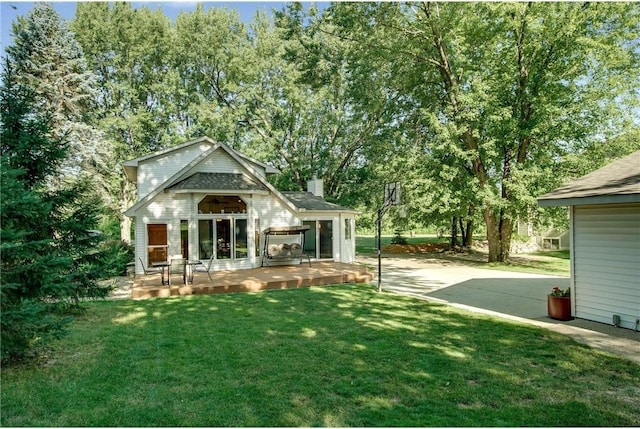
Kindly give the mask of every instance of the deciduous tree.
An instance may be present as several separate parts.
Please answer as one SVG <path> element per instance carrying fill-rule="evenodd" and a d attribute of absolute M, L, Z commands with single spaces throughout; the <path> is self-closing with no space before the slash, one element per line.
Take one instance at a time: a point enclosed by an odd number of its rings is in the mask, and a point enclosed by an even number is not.
<path fill-rule="evenodd" d="M 538 3 L 424 3 L 407 4 L 343 4 L 335 8 L 335 14 L 374 61 L 385 64 L 390 62 L 399 65 L 389 80 L 390 88 L 397 88 L 415 107 L 405 115 L 408 120 L 430 128 L 439 137 L 430 147 L 448 155 L 444 164 L 434 164 L 432 168 L 449 167 L 470 173 L 470 180 L 453 184 L 470 188 L 472 196 L 469 203 L 482 212 L 487 234 L 490 261 L 508 261 L 514 222 L 519 215 L 525 216 L 535 204 L 535 197 L 551 183 L 559 160 L 567 153 L 580 151 L 597 137 L 621 130 L 622 120 L 628 116 L 630 103 L 637 103 L 639 9 L 635 4 L 573 3 L 542 4 Z M 425 157 L 426 162 L 440 157 Z"/>

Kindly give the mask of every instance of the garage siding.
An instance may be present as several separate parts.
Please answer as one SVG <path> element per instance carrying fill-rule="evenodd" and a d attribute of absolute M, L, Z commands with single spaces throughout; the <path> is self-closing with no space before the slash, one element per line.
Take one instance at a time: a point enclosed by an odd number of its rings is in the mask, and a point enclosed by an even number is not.
<path fill-rule="evenodd" d="M 612 318 L 614 314 L 621 316 L 621 326 L 630 329 L 636 328 L 636 319 L 640 317 L 640 203 L 596 206 L 575 206 L 574 211 L 574 241 L 576 317 L 613 325 Z"/>

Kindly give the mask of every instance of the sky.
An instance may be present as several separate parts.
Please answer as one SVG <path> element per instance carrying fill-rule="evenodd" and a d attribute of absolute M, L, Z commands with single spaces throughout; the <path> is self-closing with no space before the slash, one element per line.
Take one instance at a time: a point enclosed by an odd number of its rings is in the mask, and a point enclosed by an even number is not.
<path fill-rule="evenodd" d="M 12 31 L 12 24 L 18 16 L 24 16 L 32 9 L 34 2 L 0 0 L 0 27 L 1 39 L 0 48 L 3 57 L 6 46 L 13 44 Z M 205 8 L 212 7 L 227 7 L 227 9 L 235 9 L 239 14 L 242 21 L 249 22 L 258 10 L 270 12 L 272 8 L 280 9 L 284 6 L 285 2 L 274 2 L 266 1 L 262 2 L 238 1 L 203 1 Z M 193 11 L 199 2 L 193 1 L 137 1 L 132 3 L 134 7 L 146 6 L 152 10 L 162 9 L 165 15 L 173 19 L 182 11 Z M 71 1 L 53 1 L 52 4 L 63 20 L 68 21 L 74 17 L 77 2 Z"/>

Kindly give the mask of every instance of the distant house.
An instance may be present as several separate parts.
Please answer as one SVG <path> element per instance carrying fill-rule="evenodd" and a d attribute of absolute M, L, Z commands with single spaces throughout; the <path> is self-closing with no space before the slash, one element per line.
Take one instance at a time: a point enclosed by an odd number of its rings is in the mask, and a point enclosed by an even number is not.
<path fill-rule="evenodd" d="M 554 228 L 541 231 L 534 231 L 533 222 L 531 219 L 525 221 L 518 219 L 515 232 L 522 237 L 527 237 L 531 240 L 534 240 L 540 250 L 569 250 L 569 231 L 564 229 L 560 230 Z M 516 246 L 512 246 L 511 252 L 514 252 Z"/>
<path fill-rule="evenodd" d="M 308 182 L 308 192 L 279 192 L 266 178 L 279 170 L 244 155 L 205 136 L 177 146 L 124 162 L 124 168 L 127 179 L 137 185 L 138 201 L 124 213 L 134 220 L 135 232 L 136 273 L 143 273 L 140 259 L 148 266 L 157 261 L 166 261 L 175 257 L 204 260 L 213 257 L 213 269 L 243 269 L 261 266 L 265 240 L 264 231 L 272 227 L 309 226 L 304 234 L 304 251 L 312 260 L 329 260 L 351 263 L 355 257 L 355 211 L 323 200 L 323 180 L 315 179 Z M 299 235 L 278 235 L 270 238 L 274 244 L 300 243 L 303 237 Z"/>
<path fill-rule="evenodd" d="M 571 281 L 573 313 L 576 317 L 633 329 L 640 329 L 637 321 L 640 317 L 640 150 L 538 198 L 539 206 L 570 206 Z"/>

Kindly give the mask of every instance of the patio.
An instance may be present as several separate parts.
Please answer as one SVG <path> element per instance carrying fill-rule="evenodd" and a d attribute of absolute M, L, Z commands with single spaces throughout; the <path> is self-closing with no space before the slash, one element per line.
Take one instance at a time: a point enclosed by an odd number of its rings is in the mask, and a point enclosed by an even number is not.
<path fill-rule="evenodd" d="M 132 299 L 138 299 L 199 294 L 209 294 L 243 292 L 254 292 L 272 289 L 287 289 L 345 283 L 363 283 L 372 281 L 373 274 L 368 272 L 366 267 L 362 265 L 337 262 L 312 262 L 311 267 L 307 264 L 263 267 L 251 269 L 237 270 L 211 271 L 212 283 L 206 272 L 196 272 L 192 283 L 185 285 L 181 274 L 176 273 L 172 275 L 172 282 L 171 286 L 162 285 L 160 274 L 153 274 L 146 277 L 142 275 L 136 276 L 132 288 Z"/>

